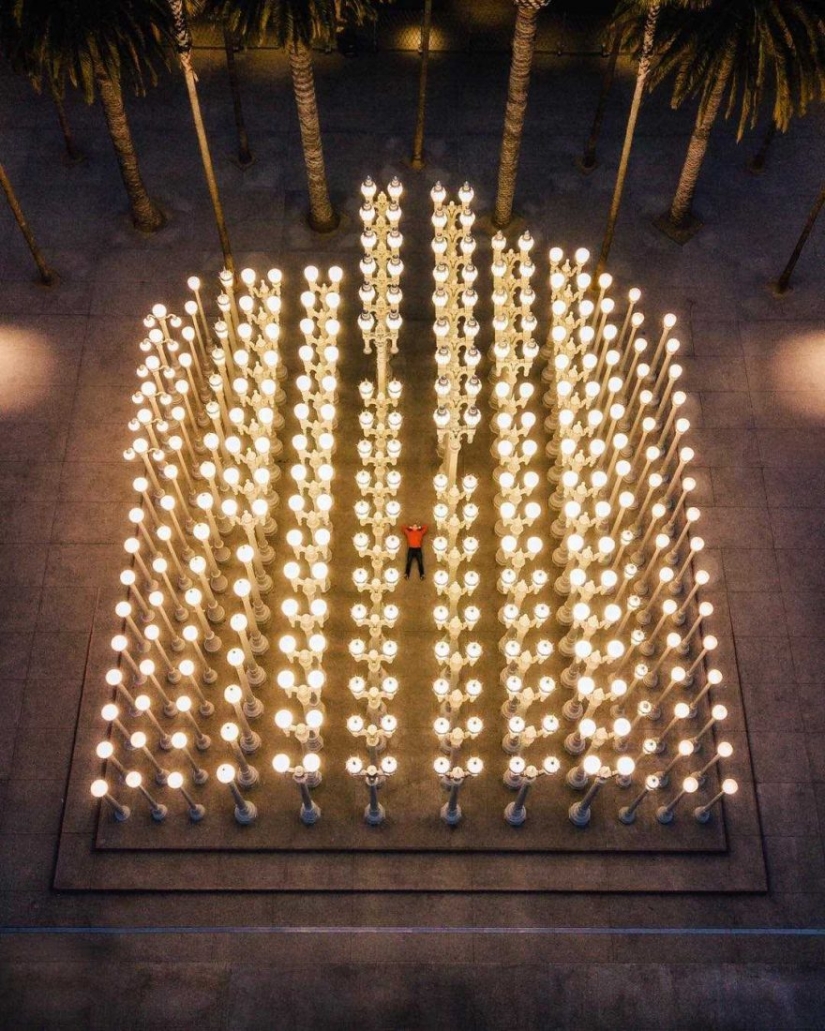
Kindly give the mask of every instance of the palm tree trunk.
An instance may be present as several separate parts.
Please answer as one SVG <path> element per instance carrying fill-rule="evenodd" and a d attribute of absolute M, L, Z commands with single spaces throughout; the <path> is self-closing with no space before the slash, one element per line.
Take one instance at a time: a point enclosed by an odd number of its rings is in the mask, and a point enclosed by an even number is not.
<path fill-rule="evenodd" d="M 767 129 L 762 143 L 759 149 L 749 163 L 748 167 L 751 172 L 755 174 L 760 174 L 764 169 L 768 152 L 775 137 L 777 130 L 777 124 L 772 118 Z"/>
<path fill-rule="evenodd" d="M 686 157 L 668 217 L 672 227 L 676 229 L 684 228 L 692 219 L 691 208 L 699 175 L 707 150 L 710 134 L 720 108 L 733 66 L 734 57 L 733 52 L 729 52 L 724 59 L 717 78 L 710 93 L 705 111 L 700 109 L 690 141 Z"/>
<path fill-rule="evenodd" d="M 288 52 L 298 115 L 307 180 L 310 206 L 309 217 L 310 227 L 319 232 L 330 232 L 339 225 L 339 217 L 333 208 L 330 200 L 326 176 L 310 48 L 301 42 L 291 42 L 288 46 Z"/>
<path fill-rule="evenodd" d="M 492 221 L 497 229 L 504 229 L 511 221 L 522 133 L 526 110 L 537 26 L 538 8 L 524 5 L 516 0 L 516 18 L 513 41 L 510 73 L 498 177 L 497 193 Z"/>
<path fill-rule="evenodd" d="M 250 148 L 243 112 L 241 96 L 236 67 L 234 46 L 235 42 L 227 26 L 224 23 L 223 32 L 226 62 L 238 139 L 238 162 L 242 168 L 248 167 L 255 160 Z"/>
<path fill-rule="evenodd" d="M 2 164 L 0 164 L 0 187 L 5 195 L 14 216 L 37 266 L 41 280 L 46 285 L 52 285 L 55 278 L 36 242 L 18 201 L 10 181 Z"/>
<path fill-rule="evenodd" d="M 825 204 L 825 187 L 824 185 L 809 213 L 806 223 L 788 262 L 776 283 L 776 293 L 783 294 L 788 288 L 793 271 L 822 209 Z"/>
<path fill-rule="evenodd" d="M 630 155 L 640 108 L 647 78 L 661 3 L 655 1 L 649 8 L 645 25 L 642 49 L 638 66 L 633 98 L 626 128 L 625 136 L 605 234 L 596 270 L 596 280 L 603 270 L 610 253 L 620 206 L 625 186 Z"/>
<path fill-rule="evenodd" d="M 173 22 L 173 30 L 176 47 L 185 81 L 200 151 L 202 164 L 212 204 L 224 260 L 224 267 L 234 274 L 234 263 L 225 219 L 198 97 L 195 74 L 191 62 L 192 40 L 182 0 L 168 0 Z"/>
<path fill-rule="evenodd" d="M 426 99 L 432 12 L 432 0 L 425 0 L 421 34 L 421 61 L 420 70 L 417 113 L 412 155 L 410 163 L 412 168 L 419 170 L 424 167 L 423 147 L 424 141 Z"/>
<path fill-rule="evenodd" d="M 601 129 L 608 98 L 614 81 L 616 66 L 621 44 L 621 36 L 616 33 L 610 52 L 604 73 L 599 97 L 589 138 L 579 163 L 581 170 L 587 172 L 592 171 L 596 166 L 596 148 Z"/>
<path fill-rule="evenodd" d="M 136 228 L 144 232 L 153 232 L 165 225 L 165 216 L 149 197 L 143 182 L 123 102 L 121 89 L 118 83 L 110 78 L 101 60 L 96 54 L 92 58 L 95 77 L 106 120 L 130 204 L 133 222 Z"/>
<path fill-rule="evenodd" d="M 66 115 L 63 102 L 54 83 L 50 79 L 49 87 L 56 112 L 59 125 L 63 136 L 66 155 L 70 162 L 77 163 L 83 160 L 83 154 L 77 147 Z"/>

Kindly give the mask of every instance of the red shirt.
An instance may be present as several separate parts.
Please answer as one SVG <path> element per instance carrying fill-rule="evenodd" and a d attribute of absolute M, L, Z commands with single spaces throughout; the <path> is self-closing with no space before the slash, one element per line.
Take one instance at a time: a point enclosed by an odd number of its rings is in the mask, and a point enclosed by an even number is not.
<path fill-rule="evenodd" d="M 406 537 L 409 548 L 421 548 L 424 537 L 428 531 L 428 525 L 423 525 L 418 529 L 408 526 L 403 527 L 403 531 Z"/>

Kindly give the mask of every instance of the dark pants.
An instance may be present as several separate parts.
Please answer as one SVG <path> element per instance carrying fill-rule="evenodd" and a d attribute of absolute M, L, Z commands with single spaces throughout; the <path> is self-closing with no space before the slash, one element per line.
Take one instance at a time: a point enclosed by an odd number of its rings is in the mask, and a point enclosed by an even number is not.
<path fill-rule="evenodd" d="M 417 563 L 420 576 L 423 577 L 424 573 L 423 552 L 421 547 L 409 547 L 407 553 L 405 571 L 405 575 L 408 577 L 414 560 Z"/>

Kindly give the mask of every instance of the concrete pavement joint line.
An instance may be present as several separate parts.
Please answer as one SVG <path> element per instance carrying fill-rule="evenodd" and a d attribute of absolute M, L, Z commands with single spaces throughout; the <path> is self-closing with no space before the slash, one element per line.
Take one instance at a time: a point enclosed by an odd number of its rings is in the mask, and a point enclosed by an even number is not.
<path fill-rule="evenodd" d="M 0 928 L 0 936 L 48 934 L 56 935 L 89 934 L 120 936 L 125 935 L 206 934 L 362 935 L 385 934 L 411 935 L 420 934 L 442 934 L 463 935 L 472 934 L 501 935 L 506 934 L 556 936 L 584 935 L 588 936 L 619 935 L 634 936 L 667 935 L 738 937 L 749 936 L 790 937 L 825 937 L 825 928 L 728 928 L 686 927 L 672 928 L 618 927 L 611 928 L 541 927 L 418 927 L 410 926 L 366 927 L 356 926 L 324 927 L 302 926 L 290 927 L 276 926 L 170 927 L 18 927 Z"/>

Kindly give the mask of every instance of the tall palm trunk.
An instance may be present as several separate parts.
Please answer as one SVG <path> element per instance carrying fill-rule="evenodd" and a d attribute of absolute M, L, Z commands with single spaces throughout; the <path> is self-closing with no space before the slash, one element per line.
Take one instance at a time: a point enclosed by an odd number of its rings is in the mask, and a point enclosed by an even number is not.
<path fill-rule="evenodd" d="M 768 153 L 777 131 L 777 126 L 775 121 L 771 119 L 760 147 L 748 165 L 749 170 L 755 174 L 759 174 L 764 170 Z"/>
<path fill-rule="evenodd" d="M 516 13 L 508 91 L 498 177 L 497 193 L 492 221 L 495 228 L 504 229 L 511 222 L 520 147 L 527 104 L 531 69 L 535 44 L 538 12 L 543 3 L 516 0 Z"/>
<path fill-rule="evenodd" d="M 93 55 L 92 59 L 96 83 L 100 97 L 109 131 L 131 207 L 132 217 L 135 227 L 144 232 L 153 232 L 165 225 L 165 216 L 149 197 L 143 182 L 123 102 L 120 85 L 111 78 L 98 55 Z"/>
<path fill-rule="evenodd" d="M 824 185 L 809 213 L 806 223 L 788 262 L 776 283 L 776 293 L 783 294 L 788 288 L 792 274 L 821 211 L 825 203 L 825 187 Z"/>
<path fill-rule="evenodd" d="M 224 267 L 230 272 L 234 273 L 234 265 L 228 233 L 198 96 L 195 75 L 191 60 L 192 40 L 182 0 L 168 0 L 173 22 L 173 30 L 175 43 L 184 77 L 205 176 L 214 213 L 224 260 Z"/>
<path fill-rule="evenodd" d="M 661 6 L 660 2 L 653 2 L 649 8 L 645 24 L 642 48 L 636 78 L 634 93 L 628 120 L 605 234 L 596 270 L 596 278 L 603 271 L 612 246 L 618 215 L 626 181 L 629 159 L 651 59 L 659 13 Z"/>
<path fill-rule="evenodd" d="M 0 164 L 0 187 L 5 195 L 14 216 L 37 266 L 41 280 L 46 285 L 51 285 L 55 278 L 36 242 L 8 177 L 2 164 Z"/>
<path fill-rule="evenodd" d="M 617 32 L 613 41 L 604 73 L 599 97 L 590 134 L 579 163 L 580 169 L 585 172 L 591 172 L 596 166 L 596 148 L 609 96 L 615 76 L 615 71 L 621 44 L 621 37 Z"/>
<path fill-rule="evenodd" d="M 698 113 L 683 167 L 668 217 L 671 226 L 676 229 L 681 229 L 688 225 L 692 218 L 691 208 L 699 175 L 707 150 L 710 134 L 718 114 L 733 67 L 734 55 L 731 50 L 723 60 L 718 76 L 709 96 L 706 108 Z"/>
<path fill-rule="evenodd" d="M 227 70 L 232 98 L 234 115 L 238 139 L 238 162 L 242 168 L 248 167 L 255 160 L 250 148 L 243 112 L 241 96 L 237 73 L 235 58 L 235 40 L 225 23 L 223 33 Z"/>
<path fill-rule="evenodd" d="M 412 154 L 410 163 L 412 168 L 419 170 L 423 168 L 425 163 L 423 153 L 428 70 L 432 12 L 432 0 L 425 0 L 421 34 L 421 61 L 420 70 L 417 113 Z"/>
<path fill-rule="evenodd" d="M 65 111 L 63 101 L 54 83 L 50 79 L 49 88 L 55 108 L 59 125 L 63 136 L 67 160 L 73 163 L 77 163 L 83 160 L 83 153 L 77 148 Z"/>
<path fill-rule="evenodd" d="M 331 205 L 326 176 L 310 48 L 301 41 L 293 41 L 288 44 L 288 52 L 298 115 L 307 180 L 310 206 L 309 221 L 311 228 L 319 232 L 330 232 L 338 226 L 339 217 Z"/>

